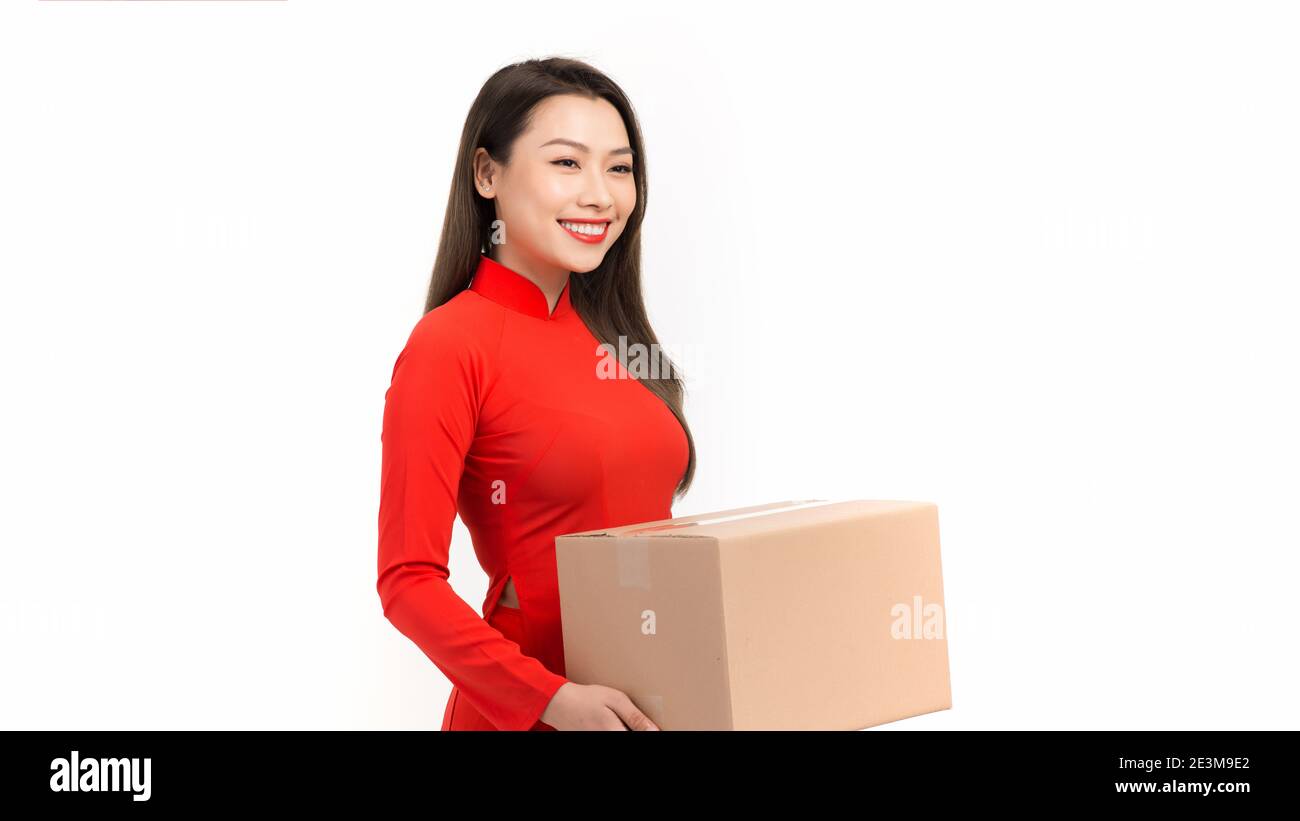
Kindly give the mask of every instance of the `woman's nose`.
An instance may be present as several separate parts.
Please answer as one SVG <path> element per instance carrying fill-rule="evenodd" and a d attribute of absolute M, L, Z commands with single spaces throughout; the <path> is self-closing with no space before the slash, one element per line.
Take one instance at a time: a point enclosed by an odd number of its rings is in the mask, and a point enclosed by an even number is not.
<path fill-rule="evenodd" d="M 579 201 L 579 205 L 596 205 L 602 210 L 609 208 L 613 203 L 612 197 L 602 178 L 598 175 L 593 178 L 589 177 Z"/>

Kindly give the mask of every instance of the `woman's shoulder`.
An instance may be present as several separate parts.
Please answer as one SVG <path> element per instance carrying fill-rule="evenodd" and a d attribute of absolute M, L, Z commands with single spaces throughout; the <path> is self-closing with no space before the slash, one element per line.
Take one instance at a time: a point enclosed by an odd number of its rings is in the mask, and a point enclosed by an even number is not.
<path fill-rule="evenodd" d="M 470 290 L 466 289 L 426 313 L 414 324 L 407 342 L 408 352 L 424 355 L 471 354 L 483 354 L 495 351 L 501 335 L 501 316 L 486 309 Z"/>

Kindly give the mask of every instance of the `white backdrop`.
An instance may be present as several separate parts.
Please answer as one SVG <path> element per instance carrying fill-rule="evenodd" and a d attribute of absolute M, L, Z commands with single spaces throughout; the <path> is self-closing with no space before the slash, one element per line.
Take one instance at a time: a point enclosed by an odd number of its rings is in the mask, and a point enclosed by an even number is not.
<path fill-rule="evenodd" d="M 677 516 L 793 498 L 921 499 L 939 504 L 954 708 L 879 729 L 1020 728 L 1299 728 L 1295 611 L 1289 601 L 1298 575 L 1297 313 L 1300 13 L 1286 3 L 672 3 L 584 6 L 293 1 L 233 3 L 8 2 L 0 6 L 0 344 L 0 545 L 0 729 L 437 728 L 450 684 L 383 616 L 374 586 L 382 406 L 393 362 L 422 308 L 463 117 L 484 79 L 508 61 L 556 54 L 590 60 L 627 90 L 644 125 L 650 171 L 644 270 L 650 316 L 663 344 L 688 346 L 696 360 L 686 408 L 698 448 L 698 477 Z M 451 582 L 476 609 L 487 584 L 458 521 Z"/>

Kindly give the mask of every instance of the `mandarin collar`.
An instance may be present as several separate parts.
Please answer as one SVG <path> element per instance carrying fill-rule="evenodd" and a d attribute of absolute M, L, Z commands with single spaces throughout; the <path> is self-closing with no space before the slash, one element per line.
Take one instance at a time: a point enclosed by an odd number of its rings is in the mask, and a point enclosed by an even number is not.
<path fill-rule="evenodd" d="M 520 313 L 539 319 L 553 321 L 565 316 L 572 311 L 569 295 L 570 284 L 567 280 L 552 312 L 548 313 L 548 299 L 539 286 L 521 274 L 481 253 L 478 265 L 469 288 L 490 300 Z"/>

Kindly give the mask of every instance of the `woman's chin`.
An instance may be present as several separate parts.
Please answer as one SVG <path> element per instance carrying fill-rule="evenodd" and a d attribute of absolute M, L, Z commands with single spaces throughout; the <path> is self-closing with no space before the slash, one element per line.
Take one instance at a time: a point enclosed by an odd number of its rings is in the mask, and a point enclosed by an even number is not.
<path fill-rule="evenodd" d="M 567 252 L 561 257 L 563 266 L 573 273 L 586 273 L 598 267 L 604 259 L 606 249 L 601 246 L 594 246 L 590 249 L 585 251 Z"/>

